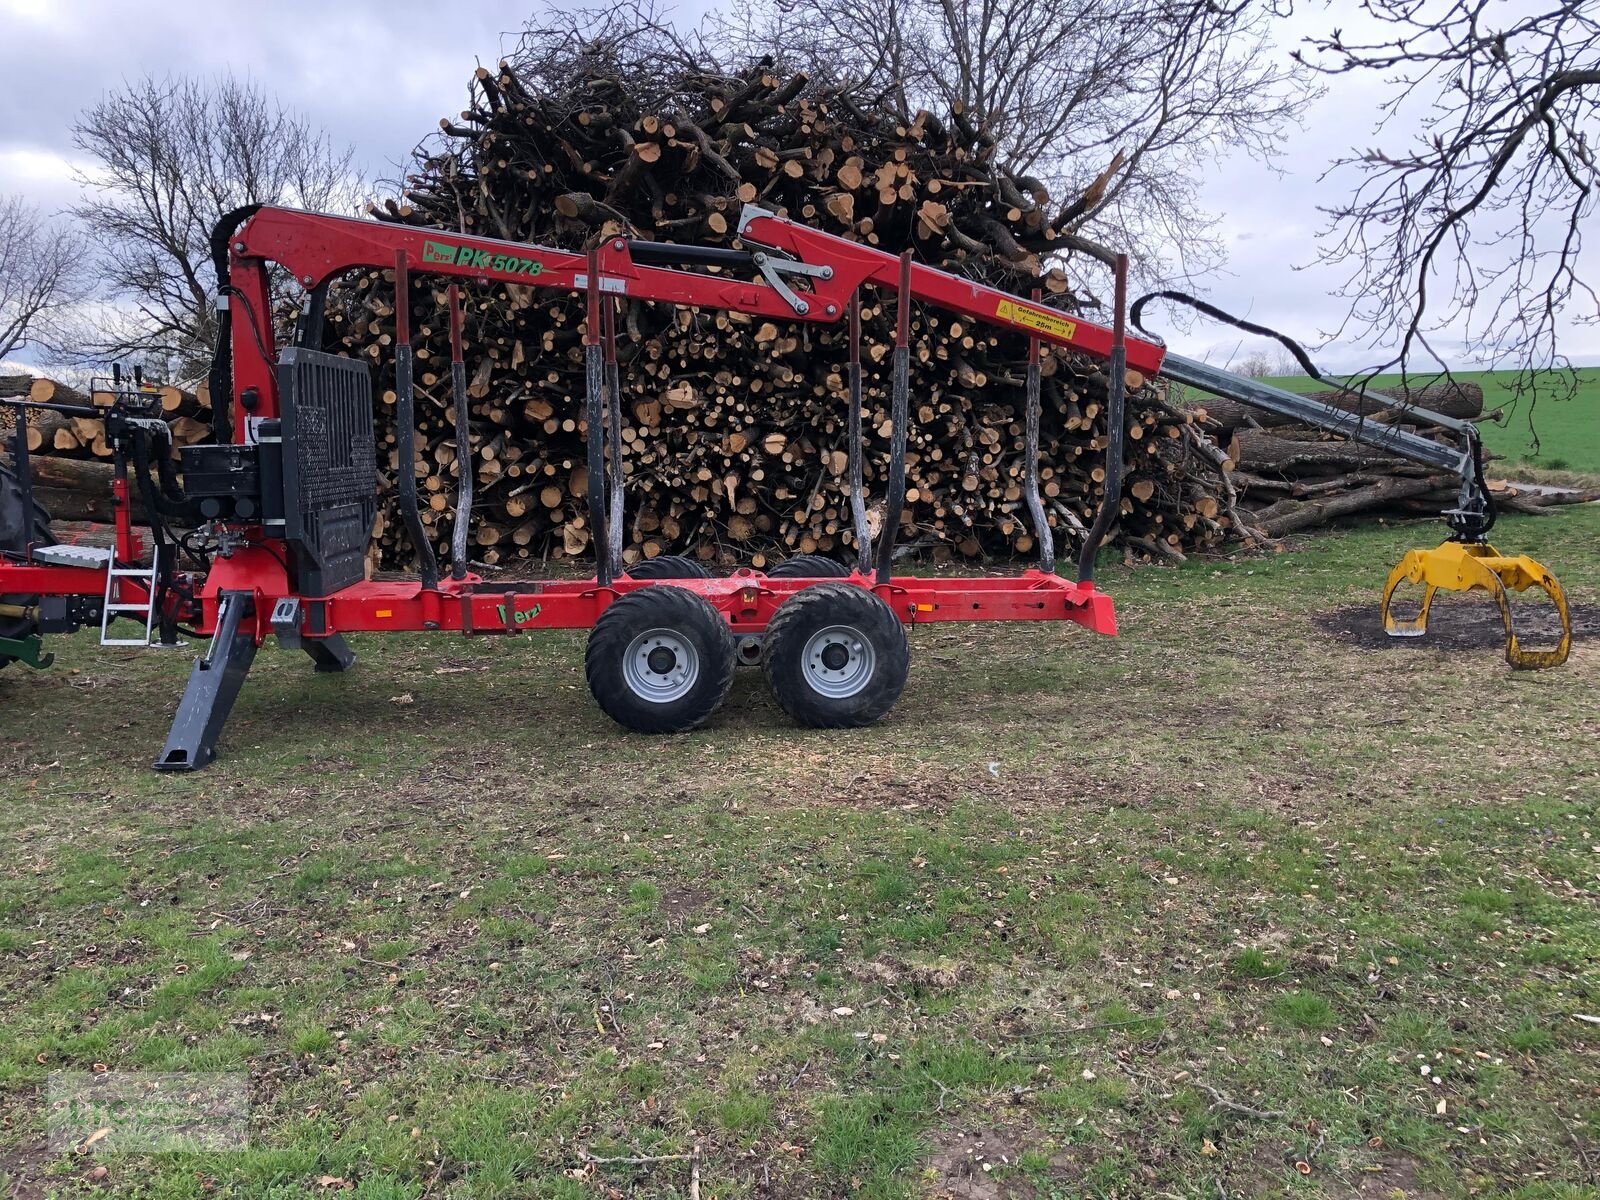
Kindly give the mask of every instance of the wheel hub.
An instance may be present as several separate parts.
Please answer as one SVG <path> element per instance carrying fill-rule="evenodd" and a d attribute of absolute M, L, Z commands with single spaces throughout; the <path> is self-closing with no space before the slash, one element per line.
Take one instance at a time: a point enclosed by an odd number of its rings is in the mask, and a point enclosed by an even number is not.
<path fill-rule="evenodd" d="M 676 631 L 665 629 L 652 629 L 634 638 L 625 652 L 623 663 L 623 677 L 630 690 L 638 697 L 654 703 L 669 703 L 689 694 L 699 676 L 699 658 L 693 644 Z"/>
<path fill-rule="evenodd" d="M 876 669 L 876 654 L 871 641 L 853 626 L 834 625 L 820 630 L 809 638 L 804 649 L 802 660 L 806 682 L 812 689 L 825 696 L 836 699 L 844 699 L 858 694 L 871 682 Z"/>

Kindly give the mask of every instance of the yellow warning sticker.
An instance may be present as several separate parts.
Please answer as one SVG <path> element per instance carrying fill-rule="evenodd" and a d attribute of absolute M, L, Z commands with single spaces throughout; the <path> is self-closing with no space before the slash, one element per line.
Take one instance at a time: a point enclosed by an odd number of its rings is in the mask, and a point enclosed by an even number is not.
<path fill-rule="evenodd" d="M 996 317 L 1065 341 L 1071 341 L 1076 335 L 1076 323 L 1057 314 L 1031 306 L 1003 300 L 998 303 Z"/>

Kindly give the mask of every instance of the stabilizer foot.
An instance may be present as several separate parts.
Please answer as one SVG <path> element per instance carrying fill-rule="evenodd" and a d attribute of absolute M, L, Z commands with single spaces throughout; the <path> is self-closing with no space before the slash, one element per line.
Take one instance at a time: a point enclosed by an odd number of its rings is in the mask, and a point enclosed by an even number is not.
<path fill-rule="evenodd" d="M 356 656 L 341 635 L 336 634 L 321 638 L 304 638 L 301 646 L 312 659 L 317 673 L 341 673 L 350 669 L 356 663 Z"/>
<path fill-rule="evenodd" d="M 196 771 L 209 765 L 216 758 L 216 742 L 247 675 L 257 650 L 253 627 L 241 632 L 240 623 L 255 610 L 251 592 L 223 592 L 220 599 L 216 632 L 206 654 L 195 663 L 163 752 L 153 766 L 162 771 Z"/>

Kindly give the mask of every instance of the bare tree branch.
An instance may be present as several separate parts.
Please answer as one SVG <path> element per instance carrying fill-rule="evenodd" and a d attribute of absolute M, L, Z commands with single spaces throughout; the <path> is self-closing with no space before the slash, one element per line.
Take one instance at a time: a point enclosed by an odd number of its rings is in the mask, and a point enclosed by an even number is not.
<path fill-rule="evenodd" d="M 316 210 L 351 211 L 363 187 L 353 168 L 353 151 L 335 147 L 324 134 L 252 83 L 228 77 L 212 80 L 144 77 L 104 97 L 80 116 L 74 128 L 74 141 L 97 165 L 80 179 L 90 197 L 75 211 L 98 245 L 108 291 L 125 305 L 87 334 L 80 351 L 84 357 L 159 356 L 176 377 L 193 378 L 202 371 L 216 327 L 208 244 L 210 232 L 221 214 L 246 203 L 280 203 Z"/>
<path fill-rule="evenodd" d="M 1432 344 L 1452 332 L 1487 366 L 1517 368 L 1519 390 L 1534 398 L 1541 392 L 1570 395 L 1577 381 L 1569 369 L 1552 385 L 1549 369 L 1569 366 L 1558 341 L 1564 321 L 1600 322 L 1600 297 L 1584 271 L 1583 236 L 1600 181 L 1594 146 L 1600 134 L 1600 11 L 1588 0 L 1549 0 L 1536 6 L 1495 0 L 1363 0 L 1362 12 L 1378 33 L 1368 41 L 1348 40 L 1339 29 L 1296 55 L 1328 75 L 1377 74 L 1390 88 L 1377 134 L 1385 143 L 1338 160 L 1331 175 L 1356 177 L 1351 199 L 1328 208 L 1327 257 L 1349 270 L 1342 294 L 1352 303 L 1348 327 L 1385 351 L 1372 372 L 1443 360 Z M 1416 121 L 1418 133 L 1390 136 L 1407 120 Z"/>
<path fill-rule="evenodd" d="M 0 197 L 0 361 L 29 346 L 52 348 L 65 311 L 84 297 L 87 290 L 81 253 L 75 239 L 64 227 L 47 222 L 38 211 L 15 196 Z"/>
<path fill-rule="evenodd" d="M 1248 5 L 1227 6 L 1196 0 L 886 0 L 749 0 L 721 28 L 721 40 L 740 50 L 765 49 L 824 79 L 848 83 L 870 94 L 900 96 L 902 108 L 949 112 L 974 159 L 1002 166 L 1019 185 L 1011 202 L 1024 209 L 1033 202 L 1026 179 L 1069 199 L 1065 210 L 1040 220 L 1096 242 L 1134 253 L 1146 279 L 1190 278 L 1217 263 L 1222 251 L 1195 202 L 1200 172 L 1233 149 L 1269 160 L 1314 93 L 1303 74 L 1273 56 L 1269 39 L 1271 12 Z"/>

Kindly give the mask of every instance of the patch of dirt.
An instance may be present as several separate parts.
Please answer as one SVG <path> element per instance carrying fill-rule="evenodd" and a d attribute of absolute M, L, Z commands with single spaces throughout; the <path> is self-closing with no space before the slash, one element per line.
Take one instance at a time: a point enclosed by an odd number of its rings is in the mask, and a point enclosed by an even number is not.
<path fill-rule="evenodd" d="M 42 1200 L 54 1191 L 46 1182 L 47 1168 L 56 1156 L 42 1143 L 29 1143 L 0 1151 L 0 1196 L 7 1200 Z"/>
<path fill-rule="evenodd" d="M 1474 593 L 1466 596 L 1437 595 L 1430 611 L 1427 633 L 1421 637 L 1389 637 L 1383 629 L 1377 602 L 1345 606 L 1313 616 L 1313 624 L 1337 641 L 1364 649 L 1389 650 L 1464 650 L 1503 649 L 1505 636 L 1498 607 L 1488 595 Z M 1514 626 L 1525 649 L 1553 648 L 1561 629 L 1553 606 L 1546 601 L 1535 601 L 1514 595 L 1510 603 Z M 1600 637 L 1600 604 L 1570 604 L 1573 641 Z M 1402 616 L 1414 614 L 1414 607 L 1396 610 Z"/>
<path fill-rule="evenodd" d="M 709 918 L 720 914 L 720 909 L 716 904 L 714 896 L 708 890 L 688 885 L 670 884 L 663 887 L 660 902 L 661 911 L 671 918 L 681 920 L 697 917 Z"/>
<path fill-rule="evenodd" d="M 1443 1194 L 1433 1189 L 1421 1186 L 1417 1181 L 1418 1163 L 1405 1154 L 1384 1152 L 1360 1169 L 1355 1184 L 1353 1195 L 1372 1200 L 1442 1200 Z"/>
<path fill-rule="evenodd" d="M 1021 1200 L 1039 1195 L 1034 1183 L 1017 1171 L 1021 1156 L 1029 1147 L 1029 1140 L 1016 1130 L 957 1128 L 943 1130 L 933 1138 L 933 1150 L 925 1165 L 927 1194 L 950 1200 Z M 1060 1177 L 1063 1182 L 1077 1176 L 1072 1164 L 1064 1160 L 1060 1164 Z M 1050 1173 L 1055 1177 L 1059 1166 L 1053 1159 Z"/>
<path fill-rule="evenodd" d="M 819 768 L 806 788 L 774 789 L 760 801 L 762 810 L 781 805 L 810 808 L 824 802 L 863 811 L 942 816 L 962 801 L 976 801 L 1021 814 L 1036 810 L 1059 812 L 1064 805 L 1130 803 L 1141 794 L 1131 782 L 1108 775 L 1064 781 L 1060 774 L 1041 774 L 1015 763 L 977 761 L 946 768 L 918 767 L 842 772 Z"/>

